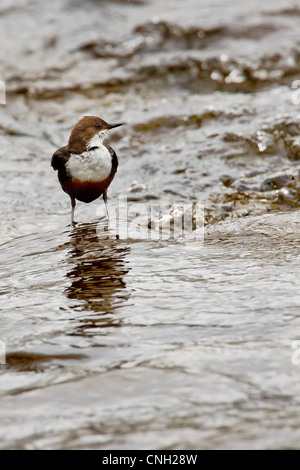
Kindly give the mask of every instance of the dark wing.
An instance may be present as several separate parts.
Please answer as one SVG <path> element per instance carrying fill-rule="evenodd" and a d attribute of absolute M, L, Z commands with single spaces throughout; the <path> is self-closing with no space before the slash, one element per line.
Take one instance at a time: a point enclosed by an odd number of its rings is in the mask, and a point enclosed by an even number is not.
<path fill-rule="evenodd" d="M 68 161 L 70 157 L 70 152 L 66 150 L 66 147 L 63 147 L 55 152 L 52 157 L 51 164 L 54 170 L 58 170 L 65 171 L 65 165 Z"/>
<path fill-rule="evenodd" d="M 114 150 L 109 146 L 107 147 L 111 155 L 112 161 L 112 165 L 111 176 L 114 176 L 117 171 L 118 165 L 118 158 Z"/>
<path fill-rule="evenodd" d="M 55 171 L 58 170 L 58 178 L 62 186 L 71 178 L 66 168 L 66 164 L 68 161 L 71 155 L 69 151 L 64 147 L 55 152 L 52 157 L 51 164 L 51 165 Z"/>

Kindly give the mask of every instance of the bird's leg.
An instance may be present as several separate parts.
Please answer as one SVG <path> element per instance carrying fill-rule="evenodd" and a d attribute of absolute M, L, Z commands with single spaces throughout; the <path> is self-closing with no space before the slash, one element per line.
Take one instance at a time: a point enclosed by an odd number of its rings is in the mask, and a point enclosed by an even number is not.
<path fill-rule="evenodd" d="M 106 213 L 108 221 L 109 223 L 109 218 L 108 205 L 107 190 L 104 190 L 103 194 L 103 198 L 105 205 L 106 209 Z"/>
<path fill-rule="evenodd" d="M 76 203 L 76 202 L 75 198 L 71 197 L 71 204 L 72 208 L 71 217 L 71 225 L 75 226 L 74 218 Z"/>

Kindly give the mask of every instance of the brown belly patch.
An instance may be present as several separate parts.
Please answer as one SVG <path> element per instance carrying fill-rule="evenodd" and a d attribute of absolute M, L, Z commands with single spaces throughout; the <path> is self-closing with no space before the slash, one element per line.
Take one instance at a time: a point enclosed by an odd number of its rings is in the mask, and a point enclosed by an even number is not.
<path fill-rule="evenodd" d="M 108 188 L 114 176 L 111 176 L 106 179 L 98 182 L 87 181 L 83 181 L 76 179 L 72 179 L 63 183 L 62 186 L 64 191 L 70 195 L 70 196 L 75 198 L 80 201 L 88 203 L 93 201 L 98 198 L 102 195 L 104 190 Z"/>

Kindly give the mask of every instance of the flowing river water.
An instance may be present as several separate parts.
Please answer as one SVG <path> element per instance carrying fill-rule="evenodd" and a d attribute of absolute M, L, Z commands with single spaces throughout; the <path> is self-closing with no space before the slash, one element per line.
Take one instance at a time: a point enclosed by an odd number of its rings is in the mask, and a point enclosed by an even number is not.
<path fill-rule="evenodd" d="M 6 347 L 6 365 L 0 365 L 0 447 L 4 449 L 120 449 L 299 448 L 300 428 L 300 292 L 300 178 L 299 99 L 296 80 L 300 79 L 300 3 L 294 0 L 184 0 L 132 0 L 128 1 L 74 0 L 5 0 L 0 5 L 1 75 L 6 87 L 6 104 L 0 105 L 0 211 L 0 340 Z M 111 208 L 117 207 L 119 195 L 127 196 L 129 204 L 173 206 L 198 202 L 205 207 L 204 241 L 193 233 L 178 240 L 118 237 L 106 223 L 102 201 L 77 207 L 78 224 L 71 229 L 69 199 L 61 190 L 49 162 L 54 151 L 66 143 L 71 128 L 83 114 L 97 115 L 111 122 L 125 121 L 126 125 L 112 132 L 108 140 L 119 156 L 120 167 L 109 191 Z"/>

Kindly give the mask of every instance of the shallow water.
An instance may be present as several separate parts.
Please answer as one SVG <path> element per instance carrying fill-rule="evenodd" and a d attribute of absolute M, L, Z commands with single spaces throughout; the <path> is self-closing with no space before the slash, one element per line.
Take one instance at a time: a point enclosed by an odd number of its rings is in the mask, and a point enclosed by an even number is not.
<path fill-rule="evenodd" d="M 1 449 L 110 449 L 299 448 L 299 366 L 292 344 L 299 339 L 299 210 L 299 105 L 293 103 L 291 85 L 299 76 L 299 39 L 300 11 L 292 1 L 222 2 L 191 0 L 187 2 L 126 1 L 7 1 L 0 8 L 1 51 L 0 59 L 7 90 L 7 106 L 0 106 L 1 173 L 0 274 L 1 339 L 7 346 L 7 366 L 0 366 L 1 419 Z M 109 141 L 118 152 L 121 167 L 109 191 L 111 208 L 117 207 L 118 195 L 127 194 L 129 203 L 179 204 L 195 201 L 205 205 L 205 241 L 191 236 L 175 241 L 119 238 L 105 220 L 102 201 L 77 208 L 78 226 L 69 228 L 69 199 L 60 189 L 49 161 L 54 150 L 65 143 L 71 127 L 82 114 L 97 114 L 112 122 L 125 121 L 127 125 L 112 133 Z"/>

